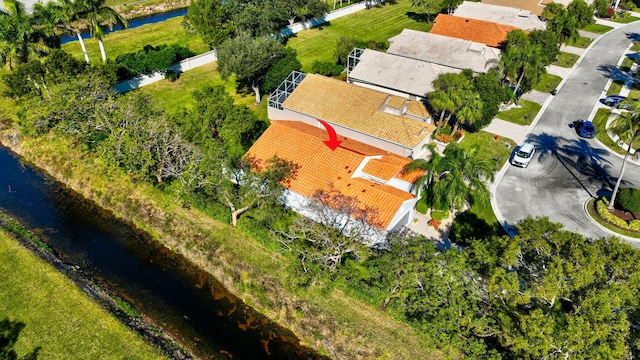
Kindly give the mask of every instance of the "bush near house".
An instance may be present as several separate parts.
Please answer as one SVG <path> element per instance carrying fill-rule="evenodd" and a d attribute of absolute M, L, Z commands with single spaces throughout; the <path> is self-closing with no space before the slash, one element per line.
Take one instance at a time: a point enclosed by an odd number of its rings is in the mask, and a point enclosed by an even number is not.
<path fill-rule="evenodd" d="M 439 221 L 441 221 L 444 219 L 448 218 L 450 215 L 450 214 L 449 210 L 433 210 L 430 215 L 432 219 Z"/>

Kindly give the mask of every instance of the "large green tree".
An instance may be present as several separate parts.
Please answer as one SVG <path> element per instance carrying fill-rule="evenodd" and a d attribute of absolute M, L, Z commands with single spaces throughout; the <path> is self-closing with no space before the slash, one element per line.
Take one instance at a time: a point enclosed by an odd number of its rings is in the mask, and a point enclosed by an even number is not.
<path fill-rule="evenodd" d="M 251 87 L 255 93 L 256 97 L 256 103 L 261 103 L 260 87 L 271 65 L 283 56 L 284 52 L 284 46 L 276 40 L 269 37 L 263 37 L 255 38 L 251 37 L 249 33 L 243 32 L 223 43 L 218 50 L 218 69 L 223 79 L 228 79 L 231 75 L 235 75 L 237 81 L 241 84 L 246 85 Z"/>
<path fill-rule="evenodd" d="M 556 34 L 559 43 L 564 44 L 570 41 L 576 40 L 580 36 L 578 31 L 580 28 L 580 24 L 579 20 L 569 13 L 566 9 L 562 8 L 557 14 L 547 21 L 546 29 Z"/>
<path fill-rule="evenodd" d="M 508 78 L 514 87 L 514 92 L 516 95 L 529 91 L 542 77 L 546 72 L 546 66 L 540 44 L 532 43 L 530 36 L 522 30 L 514 30 L 508 33 L 506 42 L 505 49 L 499 60 L 499 66 L 504 76 Z"/>
<path fill-rule="evenodd" d="M 237 11 L 233 1 L 228 2 L 216 0 L 193 0 L 190 5 L 187 14 L 184 18 L 183 24 L 190 33 L 198 33 L 203 40 L 212 49 L 216 48 L 229 38 L 234 34 L 234 23 L 233 19 Z"/>
<path fill-rule="evenodd" d="M 435 16 L 440 13 L 445 11 L 448 13 L 452 13 L 455 8 L 463 3 L 463 0 L 412 0 L 412 6 L 422 11 L 427 17 L 427 21 L 429 24 L 431 20 L 431 16 Z"/>
<path fill-rule="evenodd" d="M 618 190 L 625 172 L 626 165 L 628 158 L 633 146 L 638 139 L 640 139 L 640 101 L 631 101 L 630 104 L 629 112 L 618 115 L 615 120 L 611 122 L 607 130 L 612 133 L 617 135 L 628 147 L 615 185 L 613 191 L 609 205 L 609 209 L 613 209 Z M 640 148 L 638 148 L 634 150 L 640 150 Z"/>
<path fill-rule="evenodd" d="M 583 0 L 573 0 L 567 7 L 567 12 L 569 16 L 575 18 L 579 27 L 579 28 L 583 28 L 593 23 L 594 23 L 594 10 L 593 6 L 588 4 Z"/>

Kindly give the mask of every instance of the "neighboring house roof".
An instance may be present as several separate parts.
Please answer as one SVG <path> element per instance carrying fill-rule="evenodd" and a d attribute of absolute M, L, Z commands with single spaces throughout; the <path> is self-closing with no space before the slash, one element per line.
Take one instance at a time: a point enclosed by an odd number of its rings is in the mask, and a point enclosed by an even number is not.
<path fill-rule="evenodd" d="M 512 26 L 500 24 L 493 22 L 443 14 L 439 14 L 434 21 L 434 25 L 429 33 L 453 37 L 468 40 L 485 44 L 488 46 L 498 48 L 507 37 L 507 33 L 517 28 Z"/>
<path fill-rule="evenodd" d="M 511 7 L 519 9 L 531 11 L 534 15 L 541 15 L 545 5 L 554 1 L 549 0 L 542 0 L 544 1 L 536 0 L 482 0 L 482 3 Z"/>
<path fill-rule="evenodd" d="M 469 1 L 465 1 L 455 9 L 454 16 L 489 21 L 501 24 L 513 26 L 525 30 L 533 30 L 537 29 L 544 30 L 546 27 L 546 23 L 538 18 L 538 16 L 529 10 L 518 9 L 513 7 L 503 6 L 485 3 L 473 2 Z"/>
<path fill-rule="evenodd" d="M 423 97 L 428 93 L 434 91 L 433 82 L 441 73 L 458 73 L 462 70 L 424 61 L 368 49 L 365 49 L 359 57 L 357 65 L 348 73 L 349 81 L 353 80 L 403 92 L 407 94 Z"/>
<path fill-rule="evenodd" d="M 406 57 L 449 67 L 461 69 L 472 69 L 474 72 L 483 73 L 487 71 L 487 62 L 491 60 L 498 60 L 500 55 L 500 50 L 481 43 L 430 33 L 408 29 L 404 29 L 399 35 L 389 39 L 390 45 L 386 53 Z"/>
<path fill-rule="evenodd" d="M 351 84 L 346 82 L 316 74 L 308 74 L 283 103 L 281 107 L 297 112 L 397 144 L 407 147 L 415 147 L 436 128 L 427 122 L 429 114 L 425 106 L 420 102 Z"/>
<path fill-rule="evenodd" d="M 296 163 L 299 167 L 295 177 L 286 184 L 289 190 L 308 198 L 312 197 L 317 191 L 338 191 L 344 195 L 357 198 L 362 208 L 369 208 L 377 210 L 377 224 L 371 224 L 384 230 L 388 227 L 396 214 L 404 202 L 415 197 L 411 193 L 387 184 L 389 180 L 401 180 L 409 184 L 414 183 L 424 172 L 418 170 L 404 174 L 403 170 L 410 160 L 374 147 L 350 139 L 344 140 L 340 146 L 333 151 L 322 142 L 328 137 L 325 130 L 301 122 L 291 121 L 273 121 L 269 127 L 248 151 L 247 155 L 262 163 L 275 156 Z M 383 181 L 374 181 L 365 177 L 372 176 Z"/>

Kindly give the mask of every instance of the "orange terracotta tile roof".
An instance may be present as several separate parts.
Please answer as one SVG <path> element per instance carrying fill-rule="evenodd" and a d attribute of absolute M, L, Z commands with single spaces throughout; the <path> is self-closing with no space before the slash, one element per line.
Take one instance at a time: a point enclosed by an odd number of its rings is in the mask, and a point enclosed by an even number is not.
<path fill-rule="evenodd" d="M 393 164 L 376 159 L 370 159 L 364 167 L 362 171 L 368 174 L 376 177 L 384 181 L 388 181 L 395 176 L 402 170 L 402 166 Z"/>
<path fill-rule="evenodd" d="M 322 141 L 327 139 L 326 131 L 301 122 L 289 121 L 272 121 L 269 127 L 248 151 L 247 155 L 256 159 L 260 164 L 275 156 L 294 162 L 300 167 L 296 175 L 286 186 L 292 191 L 308 198 L 318 191 L 339 191 L 345 195 L 356 197 L 363 208 L 378 209 L 377 224 L 371 224 L 382 229 L 387 228 L 404 201 L 415 198 L 410 193 L 386 184 L 379 184 L 363 178 L 351 178 L 366 156 L 383 156 L 373 165 L 378 175 L 383 174 L 390 179 L 389 174 L 404 175 L 402 170 L 410 160 L 358 142 L 354 140 L 347 140 L 332 152 Z"/>
<path fill-rule="evenodd" d="M 502 42 L 506 39 L 507 33 L 517 28 L 512 26 L 499 24 L 492 22 L 461 17 L 444 14 L 439 14 L 434 21 L 434 25 L 431 30 L 430 33 L 468 40 L 485 44 L 491 47 L 500 47 Z"/>
<path fill-rule="evenodd" d="M 391 95 L 385 93 L 316 74 L 308 74 L 284 102 L 282 107 L 319 119 L 404 146 L 413 148 L 417 145 L 435 129 L 435 125 L 424 122 L 429 118 L 429 114 L 425 106 L 421 102 Z M 394 111 L 399 111 L 404 107 L 406 115 L 395 115 L 389 112 Z M 385 112 L 385 108 L 390 110 Z"/>

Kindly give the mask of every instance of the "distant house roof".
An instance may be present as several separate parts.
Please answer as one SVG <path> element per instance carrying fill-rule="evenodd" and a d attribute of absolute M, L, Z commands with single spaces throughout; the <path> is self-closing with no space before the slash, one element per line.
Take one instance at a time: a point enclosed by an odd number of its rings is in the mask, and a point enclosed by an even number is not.
<path fill-rule="evenodd" d="M 310 199 L 317 191 L 338 191 L 344 195 L 357 198 L 361 207 L 375 209 L 377 212 L 376 223 L 372 225 L 384 230 L 388 227 L 404 202 L 415 197 L 410 193 L 386 183 L 393 179 L 399 180 L 412 185 L 424 172 L 418 170 L 407 173 L 403 172 L 410 160 L 374 147 L 350 139 L 344 140 L 341 146 L 332 151 L 323 142 L 326 138 L 326 131 L 301 122 L 291 121 L 274 121 L 248 151 L 247 155 L 262 163 L 275 156 L 296 163 L 299 167 L 295 177 L 287 183 L 287 189 Z"/>
<path fill-rule="evenodd" d="M 499 59 L 500 53 L 499 49 L 490 47 L 485 44 L 441 35 L 408 29 L 404 29 L 399 35 L 389 39 L 390 45 L 386 53 L 424 61 L 440 65 L 461 69 L 471 69 L 475 72 L 482 73 L 487 71 L 487 61 Z"/>
<path fill-rule="evenodd" d="M 541 15 L 545 5 L 554 1 L 549 0 L 542 0 L 544 1 L 536 0 L 482 0 L 482 3 L 511 7 L 519 9 L 531 11 L 534 15 Z"/>
<path fill-rule="evenodd" d="M 518 28 L 512 26 L 499 24 L 494 22 L 461 17 L 444 14 L 439 14 L 434 21 L 434 25 L 431 30 L 430 33 L 468 40 L 485 44 L 488 46 L 498 48 L 507 37 L 507 33 Z"/>
<path fill-rule="evenodd" d="M 434 91 L 433 82 L 441 73 L 458 73 L 462 70 L 454 68 L 407 57 L 365 49 L 359 57 L 357 65 L 348 73 L 349 81 L 357 81 L 381 87 L 406 93 L 412 95 L 423 97 L 428 93 Z"/>
<path fill-rule="evenodd" d="M 308 74 L 282 104 L 282 108 L 291 110 L 357 131 L 380 139 L 407 147 L 415 147 L 436 128 L 425 121 L 430 117 L 427 109 L 421 102 L 387 94 L 383 92 L 366 88 L 328 77 L 315 74 Z"/>
<path fill-rule="evenodd" d="M 489 21 L 501 24 L 513 26 L 525 30 L 533 30 L 537 29 L 544 30 L 546 27 L 546 23 L 539 19 L 537 15 L 528 10 L 511 7 L 477 2 L 465 1 L 455 9 L 454 16 Z"/>

